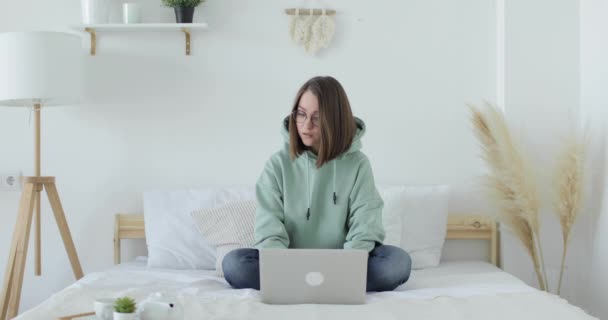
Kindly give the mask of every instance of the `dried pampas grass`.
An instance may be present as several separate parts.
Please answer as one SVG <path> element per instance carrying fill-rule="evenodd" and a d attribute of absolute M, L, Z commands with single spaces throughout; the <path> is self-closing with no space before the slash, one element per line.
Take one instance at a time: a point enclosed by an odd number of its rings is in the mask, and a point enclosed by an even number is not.
<path fill-rule="evenodd" d="M 486 178 L 486 183 L 491 197 L 495 202 L 498 208 L 500 221 L 509 227 L 523 244 L 532 260 L 541 290 L 548 290 L 547 281 L 539 235 L 539 202 L 535 184 L 533 178 L 534 174 L 524 162 L 511 137 L 503 114 L 494 107 L 486 103 L 482 109 L 470 106 L 475 132 L 482 145 L 484 159 L 489 167 L 490 171 Z"/>
<path fill-rule="evenodd" d="M 563 250 L 557 294 L 560 295 L 566 255 L 569 240 L 569 236 L 573 225 L 579 215 L 582 203 L 584 172 L 585 148 L 586 144 L 584 138 L 580 138 L 576 135 L 566 141 L 562 150 L 558 156 L 558 160 L 554 175 L 555 196 L 554 205 L 555 211 L 560 221 L 563 239 Z"/>

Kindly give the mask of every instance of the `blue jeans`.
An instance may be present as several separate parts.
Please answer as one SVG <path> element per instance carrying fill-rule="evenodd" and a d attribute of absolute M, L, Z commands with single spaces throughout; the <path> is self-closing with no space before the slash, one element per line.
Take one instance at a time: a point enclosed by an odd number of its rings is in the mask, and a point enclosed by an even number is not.
<path fill-rule="evenodd" d="M 411 272 L 411 258 L 405 251 L 398 247 L 386 245 L 380 245 L 375 248 L 369 253 L 367 275 L 367 292 L 391 291 L 408 280 Z M 233 288 L 237 289 L 250 288 L 259 290 L 260 286 L 259 265 L 259 252 L 257 249 L 245 248 L 231 251 L 225 257 L 222 263 L 223 272 L 226 280 Z"/>

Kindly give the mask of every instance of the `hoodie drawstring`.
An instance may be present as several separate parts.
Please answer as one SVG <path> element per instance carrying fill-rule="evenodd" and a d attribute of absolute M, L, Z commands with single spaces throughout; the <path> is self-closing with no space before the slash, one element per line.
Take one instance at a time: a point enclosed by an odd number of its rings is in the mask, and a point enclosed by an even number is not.
<path fill-rule="evenodd" d="M 310 210 L 311 196 L 309 180 L 309 157 L 307 152 L 306 154 L 307 173 L 307 175 L 306 175 L 308 198 L 308 205 L 306 219 L 309 220 L 310 218 Z"/>
<path fill-rule="evenodd" d="M 333 162 L 333 200 L 335 206 L 337 202 L 336 189 L 336 159 L 334 159 Z"/>
<path fill-rule="evenodd" d="M 310 221 L 310 216 L 311 194 L 309 178 L 309 170 L 310 162 L 308 153 L 306 151 L 306 164 L 307 170 L 306 181 L 308 196 L 307 200 L 308 202 L 308 206 L 306 215 L 306 219 Z M 334 159 L 333 161 L 332 159 L 333 165 L 333 202 L 335 206 L 337 204 L 336 185 L 336 159 Z"/>

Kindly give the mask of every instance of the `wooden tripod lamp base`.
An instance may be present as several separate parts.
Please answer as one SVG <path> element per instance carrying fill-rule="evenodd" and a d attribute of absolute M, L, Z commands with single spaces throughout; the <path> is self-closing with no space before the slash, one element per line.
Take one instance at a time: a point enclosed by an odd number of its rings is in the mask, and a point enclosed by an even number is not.
<path fill-rule="evenodd" d="M 45 188 L 49 200 L 65 247 L 76 279 L 83 278 L 83 273 L 68 226 L 55 183 L 55 177 L 24 177 L 22 181 L 23 188 L 17 220 L 14 230 L 6 271 L 4 278 L 2 294 L 0 302 L 2 306 L 0 313 L 1 320 L 14 318 L 18 314 L 26 259 L 32 219 L 37 196 Z M 36 205 L 40 208 L 40 202 Z"/>

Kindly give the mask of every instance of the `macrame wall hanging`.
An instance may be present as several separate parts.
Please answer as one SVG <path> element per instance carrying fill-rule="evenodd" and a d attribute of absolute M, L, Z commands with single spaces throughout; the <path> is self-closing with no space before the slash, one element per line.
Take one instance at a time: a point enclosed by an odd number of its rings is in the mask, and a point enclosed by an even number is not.
<path fill-rule="evenodd" d="M 322 9 L 307 9 L 294 8 L 284 10 L 291 18 L 289 26 L 289 35 L 295 44 L 303 47 L 308 54 L 315 55 L 321 48 L 328 48 L 335 33 L 335 24 L 334 17 L 337 11 Z"/>

